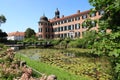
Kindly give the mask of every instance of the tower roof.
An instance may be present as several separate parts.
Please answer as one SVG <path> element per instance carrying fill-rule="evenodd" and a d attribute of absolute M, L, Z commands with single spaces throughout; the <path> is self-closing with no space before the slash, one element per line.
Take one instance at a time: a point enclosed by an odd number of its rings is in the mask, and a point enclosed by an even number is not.
<path fill-rule="evenodd" d="M 60 13 L 58 9 L 58 7 L 55 12 L 56 15 L 59 15 Z"/>
<path fill-rule="evenodd" d="M 43 14 L 44 15 L 40 17 L 40 22 L 48 22 L 48 18 Z"/>

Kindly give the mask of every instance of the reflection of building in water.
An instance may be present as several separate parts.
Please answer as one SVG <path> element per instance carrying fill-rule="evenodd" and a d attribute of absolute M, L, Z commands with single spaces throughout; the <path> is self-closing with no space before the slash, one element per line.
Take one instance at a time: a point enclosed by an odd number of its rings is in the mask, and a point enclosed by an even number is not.
<path fill-rule="evenodd" d="M 77 11 L 77 13 L 67 16 L 64 16 L 64 14 L 61 18 L 60 15 L 60 11 L 57 9 L 55 12 L 55 17 L 52 19 L 47 20 L 49 19 L 44 15 L 41 18 L 40 16 L 40 21 L 37 23 L 39 24 L 38 33 L 39 39 L 45 39 L 60 38 L 64 38 L 68 37 L 73 38 L 82 38 L 82 34 L 87 30 L 87 26 L 84 25 L 84 21 L 89 18 L 93 20 L 99 19 L 103 13 L 104 12 L 100 10 L 100 11 L 90 14 L 90 10 L 84 11 L 85 12 L 80 12 L 80 10 Z M 98 24 L 94 23 L 96 22 L 91 22 L 91 23 L 94 27 L 91 29 L 97 30 L 98 28 Z"/>

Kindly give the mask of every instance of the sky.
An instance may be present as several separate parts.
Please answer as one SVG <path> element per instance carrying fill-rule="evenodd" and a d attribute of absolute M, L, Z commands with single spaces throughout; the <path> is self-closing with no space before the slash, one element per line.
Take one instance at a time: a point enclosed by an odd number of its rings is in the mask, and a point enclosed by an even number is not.
<path fill-rule="evenodd" d="M 23 32 L 28 28 L 34 29 L 36 33 L 37 31 L 38 33 L 38 22 L 41 16 L 43 16 L 44 13 L 47 18 L 48 16 L 48 19 L 52 19 L 53 18 L 55 14 L 54 14 L 56 9 L 58 8 L 60 12 L 60 16 L 65 15 L 63 16 L 68 16 L 76 13 L 78 11 L 76 10 L 85 11 L 90 9 L 93 7 L 89 4 L 88 0 L 0 0 L 0 15 L 2 15 L 3 14 L 6 18 L 7 19 L 6 23 L 2 24 L 0 28 L 1 29 L 3 29 L 1 30 L 8 33 L 10 32 L 14 32 L 18 31 Z"/>

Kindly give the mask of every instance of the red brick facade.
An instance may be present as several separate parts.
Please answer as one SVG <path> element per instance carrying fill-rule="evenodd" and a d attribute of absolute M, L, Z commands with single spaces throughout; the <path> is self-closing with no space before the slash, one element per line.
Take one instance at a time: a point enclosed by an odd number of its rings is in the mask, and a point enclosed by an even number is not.
<path fill-rule="evenodd" d="M 52 19 L 48 20 L 47 17 L 44 16 L 44 15 L 41 17 L 39 22 L 37 23 L 39 23 L 39 27 L 38 30 L 39 28 L 38 34 L 40 39 L 46 39 L 61 38 L 68 38 L 66 37 L 75 38 L 82 38 L 82 36 L 84 32 L 85 31 L 87 30 L 87 26 L 82 25 L 85 20 L 89 18 L 93 20 L 96 20 L 100 18 L 103 13 L 103 11 L 100 11 L 93 13 L 90 15 L 90 10 L 84 11 L 85 12 L 80 12 L 80 10 L 77 11 L 77 13 L 69 16 L 64 16 L 64 14 L 61 18 L 59 17 L 60 13 L 58 9 L 55 12 L 55 17 Z M 94 23 L 94 27 L 91 29 L 97 30 L 98 28 L 98 24 Z"/>

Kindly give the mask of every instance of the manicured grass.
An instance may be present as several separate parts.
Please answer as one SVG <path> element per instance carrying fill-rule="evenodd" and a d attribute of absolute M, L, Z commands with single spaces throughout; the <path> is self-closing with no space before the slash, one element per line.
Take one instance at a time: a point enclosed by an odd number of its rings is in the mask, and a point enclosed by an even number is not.
<path fill-rule="evenodd" d="M 69 73 L 61 69 L 54 66 L 51 66 L 47 64 L 34 60 L 32 60 L 29 58 L 23 55 L 17 53 L 16 56 L 18 58 L 27 62 L 27 66 L 28 65 L 33 68 L 36 69 L 36 70 L 41 72 L 41 73 L 49 75 L 52 74 L 56 75 L 58 78 L 58 80 L 91 80 L 83 77 L 82 77 L 72 74 Z"/>

